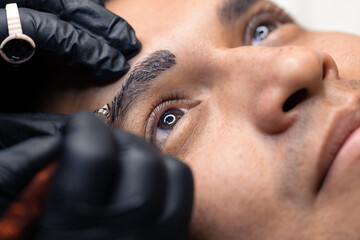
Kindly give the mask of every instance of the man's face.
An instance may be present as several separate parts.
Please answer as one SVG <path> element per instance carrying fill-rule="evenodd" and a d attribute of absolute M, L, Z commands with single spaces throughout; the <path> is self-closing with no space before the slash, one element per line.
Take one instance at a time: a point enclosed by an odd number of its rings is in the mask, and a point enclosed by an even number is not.
<path fill-rule="evenodd" d="M 65 112 L 71 112 L 81 108 L 94 109 L 112 101 L 113 118 L 112 126 L 130 131 L 141 136 L 158 147 L 162 152 L 176 156 L 185 162 L 192 168 L 195 180 L 195 203 L 190 234 L 197 239 L 360 239 L 360 233 L 360 80 L 360 37 L 338 33 L 317 33 L 304 30 L 276 6 L 267 1 L 235 0 L 199 0 L 195 1 L 173 0 L 112 0 L 107 3 L 107 8 L 126 19 L 134 28 L 143 46 L 141 53 L 129 62 L 134 66 L 130 74 L 107 86 L 66 94 L 55 109 Z M 72 109 L 65 110 L 61 105 L 71 101 Z"/>

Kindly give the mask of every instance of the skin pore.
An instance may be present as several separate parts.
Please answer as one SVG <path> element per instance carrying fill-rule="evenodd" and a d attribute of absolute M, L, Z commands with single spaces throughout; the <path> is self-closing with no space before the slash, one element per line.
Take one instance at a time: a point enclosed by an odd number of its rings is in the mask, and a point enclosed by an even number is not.
<path fill-rule="evenodd" d="M 352 138 L 353 144 L 343 144 L 353 131 L 360 126 L 360 37 L 341 33 L 310 32 L 297 25 L 286 13 L 268 1 L 232 0 L 201 0 L 195 1 L 173 0 L 111 0 L 106 3 L 107 8 L 127 20 L 133 27 L 143 45 L 142 51 L 130 61 L 132 68 L 128 75 L 107 85 L 60 90 L 44 109 L 49 112 L 70 113 L 83 109 L 93 111 L 107 103 L 111 104 L 112 116 L 112 127 L 124 129 L 140 136 L 158 147 L 162 152 L 176 156 L 191 167 L 195 180 L 195 204 L 188 239 L 234 239 L 238 240 L 291 239 L 355 240 L 360 238 L 360 191 L 358 187 L 360 183 L 360 139 Z"/>

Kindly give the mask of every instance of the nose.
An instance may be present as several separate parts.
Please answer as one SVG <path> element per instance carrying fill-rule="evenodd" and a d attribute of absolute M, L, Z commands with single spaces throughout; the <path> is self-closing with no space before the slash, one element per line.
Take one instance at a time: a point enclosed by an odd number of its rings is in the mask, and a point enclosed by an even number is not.
<path fill-rule="evenodd" d="M 268 134 L 278 134 L 283 132 L 290 128 L 295 122 L 301 108 L 310 99 L 323 91 L 324 82 L 328 79 L 339 79 L 337 67 L 333 59 L 328 54 L 316 52 L 307 48 L 301 47 L 290 47 L 275 48 L 271 49 L 269 53 L 263 55 L 262 63 L 262 68 L 255 69 L 254 72 L 258 78 L 256 82 L 257 88 L 255 92 L 252 110 L 253 121 L 257 128 L 261 131 Z"/>

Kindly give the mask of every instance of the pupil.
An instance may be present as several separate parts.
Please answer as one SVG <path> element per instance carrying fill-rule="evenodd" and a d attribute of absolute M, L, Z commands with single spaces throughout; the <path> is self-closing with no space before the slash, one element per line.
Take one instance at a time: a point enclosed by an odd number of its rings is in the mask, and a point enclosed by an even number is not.
<path fill-rule="evenodd" d="M 255 31 L 255 39 L 258 41 L 260 41 L 266 38 L 269 33 L 269 28 L 266 26 L 263 25 L 258 27 L 257 28 Z"/>
<path fill-rule="evenodd" d="M 164 122 L 170 125 L 174 123 L 176 119 L 176 117 L 175 116 L 171 114 L 171 115 L 166 116 L 164 120 Z"/>
<path fill-rule="evenodd" d="M 178 121 L 183 117 L 185 113 L 180 109 L 171 109 L 167 111 L 161 116 L 161 117 L 158 123 L 158 124 L 157 128 L 160 130 L 172 130 Z"/>
<path fill-rule="evenodd" d="M 275 22 L 267 22 L 263 23 L 256 28 L 254 34 L 254 39 L 257 41 L 261 41 L 265 39 L 271 32 L 275 30 L 278 26 Z"/>

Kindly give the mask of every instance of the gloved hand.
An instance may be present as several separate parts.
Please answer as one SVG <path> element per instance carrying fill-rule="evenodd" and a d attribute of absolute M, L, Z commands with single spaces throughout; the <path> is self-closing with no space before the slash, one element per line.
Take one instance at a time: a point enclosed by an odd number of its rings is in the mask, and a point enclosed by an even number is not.
<path fill-rule="evenodd" d="M 23 33 L 27 35 L 33 39 L 36 45 L 36 51 L 44 51 L 48 53 L 60 56 L 65 57 L 68 65 L 74 67 L 83 67 L 91 71 L 94 76 L 101 81 L 106 81 L 114 79 L 123 75 L 129 70 L 129 65 L 125 62 L 140 51 L 141 44 L 136 38 L 134 31 L 126 21 L 104 8 L 102 0 L 81 0 L 77 1 L 71 0 L 0 0 L 0 20 L 0 43 L 8 36 L 8 32 L 5 9 L 4 8 L 7 3 L 16 3 L 18 4 Z M 44 59 L 43 62 L 49 61 Z"/>
<path fill-rule="evenodd" d="M 190 219 L 193 197 L 193 180 L 189 168 L 184 164 L 173 158 L 161 155 L 143 140 L 131 134 L 116 130 L 111 130 L 94 117 L 87 113 L 78 113 L 67 124 L 59 145 L 59 137 L 54 137 L 49 142 L 49 137 L 43 137 L 29 140 L 0 152 L 0 169 L 14 169 L 14 161 L 22 163 L 19 171 L 14 171 L 11 177 L 0 178 L 1 194 L 19 191 L 20 187 L 7 184 L 23 175 L 24 171 L 31 175 L 47 163 L 46 155 L 53 159 L 55 151 L 58 161 L 59 167 L 52 182 L 48 197 L 45 204 L 42 217 L 31 235 L 31 239 L 133 239 L 183 239 Z M 33 140 L 42 141 L 47 138 L 48 144 L 44 145 L 44 150 L 38 163 L 34 164 L 34 156 L 29 161 L 27 155 L 18 155 L 20 148 L 35 146 L 40 150 L 42 145 L 38 143 L 34 146 Z M 10 162 L 4 160 L 10 158 L 16 159 Z M 1 201 L 3 208 L 8 202 Z M 29 151 L 34 155 L 36 151 Z"/>
<path fill-rule="evenodd" d="M 14 145 L 22 142 L 31 138 L 43 136 L 58 136 L 62 134 L 66 123 L 70 117 L 69 115 L 36 113 L 32 113 L 30 114 L 0 114 L 0 150 L 6 148 L 10 147 Z"/>
<path fill-rule="evenodd" d="M 0 114 L 0 217 L 13 201 L 17 198 L 19 194 L 36 174 L 52 161 L 55 160 L 61 145 L 61 136 L 69 116 L 57 114 L 31 114 Z"/>

